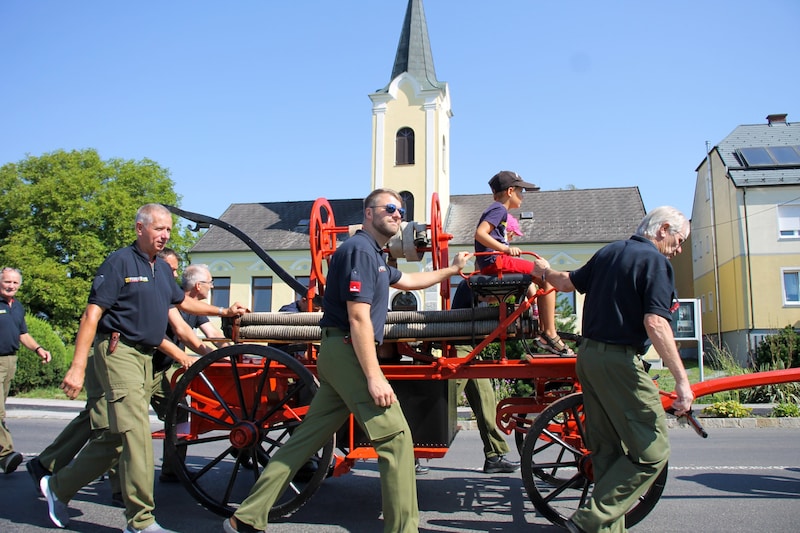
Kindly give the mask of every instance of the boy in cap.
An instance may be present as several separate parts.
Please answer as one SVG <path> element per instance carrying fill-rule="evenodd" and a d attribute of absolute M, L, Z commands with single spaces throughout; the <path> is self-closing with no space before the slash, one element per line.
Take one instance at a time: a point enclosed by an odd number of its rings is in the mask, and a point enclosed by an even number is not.
<path fill-rule="evenodd" d="M 481 215 L 474 238 L 477 265 L 482 274 L 493 275 L 500 273 L 519 273 L 532 275 L 535 283 L 545 291 L 552 287 L 544 278 L 534 276 L 534 263 L 520 258 L 521 248 L 509 245 L 509 210 L 521 207 L 524 191 L 539 191 L 539 187 L 522 179 L 517 173 L 510 171 L 501 171 L 488 180 L 493 193 L 494 201 Z M 550 292 L 537 299 L 541 332 L 536 342 L 541 348 L 560 356 L 574 356 L 574 352 L 557 335 L 555 316 L 556 292 Z M 531 284 L 528 295 L 532 296 L 535 292 L 535 287 Z M 485 252 L 501 252 L 506 255 L 485 254 Z"/>

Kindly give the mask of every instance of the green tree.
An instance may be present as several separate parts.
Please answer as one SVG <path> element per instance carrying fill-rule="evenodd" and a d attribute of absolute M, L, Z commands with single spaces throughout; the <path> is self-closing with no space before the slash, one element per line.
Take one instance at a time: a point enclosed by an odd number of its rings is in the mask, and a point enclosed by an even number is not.
<path fill-rule="evenodd" d="M 46 318 L 67 343 L 73 338 L 96 270 L 108 254 L 133 242 L 135 236 L 133 223 L 136 211 L 141 205 L 151 202 L 178 205 L 180 198 L 173 189 L 174 185 L 167 170 L 150 160 L 137 161 L 118 159 L 102 160 L 94 149 L 68 152 L 61 150 L 39 156 L 30 156 L 17 163 L 10 163 L 0 167 L 0 262 L 18 268 L 24 273 L 19 298 L 31 314 Z M 176 226 L 169 244 L 183 254 L 196 239 L 183 226 Z"/>

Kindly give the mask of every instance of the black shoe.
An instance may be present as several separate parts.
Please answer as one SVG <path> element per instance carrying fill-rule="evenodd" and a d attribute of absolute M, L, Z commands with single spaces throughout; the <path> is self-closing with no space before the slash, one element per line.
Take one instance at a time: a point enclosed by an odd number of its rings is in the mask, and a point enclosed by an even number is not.
<path fill-rule="evenodd" d="M 319 460 L 315 457 L 311 457 L 296 473 L 294 479 L 300 482 L 308 482 L 315 475 L 319 468 Z"/>
<path fill-rule="evenodd" d="M 503 455 L 489 458 L 486 459 L 483 468 L 483 472 L 488 474 L 499 473 L 512 473 L 519 469 L 519 463 L 515 462 L 509 461 Z"/>
<path fill-rule="evenodd" d="M 585 533 L 585 531 L 578 526 L 578 525 L 573 522 L 572 518 L 569 518 L 565 520 L 564 524 L 564 528 L 568 530 L 571 533 Z"/>
<path fill-rule="evenodd" d="M 169 472 L 164 472 L 163 469 L 159 476 L 159 482 L 164 483 L 179 483 L 180 481 L 179 477 L 175 473 Z"/>
<path fill-rule="evenodd" d="M 249 525 L 242 522 L 237 521 L 235 528 L 233 522 L 234 518 L 232 517 L 227 519 L 223 523 L 223 531 L 226 533 L 266 533 L 261 530 L 258 530 Z"/>
<path fill-rule="evenodd" d="M 0 468 L 7 474 L 13 473 L 21 463 L 24 458 L 22 454 L 17 452 L 12 452 L 0 461 Z"/>
<path fill-rule="evenodd" d="M 27 461 L 26 466 L 27 470 L 34 482 L 37 492 L 39 492 L 40 481 L 42 477 L 52 475 L 52 473 L 43 466 L 39 460 L 37 456 Z"/>
<path fill-rule="evenodd" d="M 417 476 L 423 475 L 427 475 L 430 471 L 428 467 L 423 466 L 419 463 L 415 463 L 415 472 Z"/>
<path fill-rule="evenodd" d="M 122 494 L 119 492 L 114 492 L 111 496 L 111 505 L 115 507 L 121 508 L 125 508 L 125 503 Z"/>

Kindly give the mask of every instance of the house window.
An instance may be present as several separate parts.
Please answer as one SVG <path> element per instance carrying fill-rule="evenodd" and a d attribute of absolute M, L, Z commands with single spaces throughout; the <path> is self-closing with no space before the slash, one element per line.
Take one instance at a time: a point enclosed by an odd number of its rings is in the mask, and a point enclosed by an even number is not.
<path fill-rule="evenodd" d="M 800 305 L 800 270 L 782 269 L 783 289 L 783 293 L 784 305 L 791 306 Z"/>
<path fill-rule="evenodd" d="M 800 238 L 800 205 L 782 205 L 777 208 L 778 216 L 778 222 L 779 236 L 782 238 Z"/>
<path fill-rule="evenodd" d="M 272 299 L 272 277 L 253 277 L 251 282 L 252 298 L 252 311 L 257 312 L 267 312 L 271 311 Z"/>
<path fill-rule="evenodd" d="M 309 284 L 310 280 L 310 276 L 296 276 L 295 279 L 307 288 Z M 295 301 L 301 299 L 307 295 L 307 293 L 299 294 L 300 293 L 295 293 Z"/>
<path fill-rule="evenodd" d="M 410 128 L 405 127 L 400 129 L 397 133 L 396 138 L 396 165 L 413 165 L 415 162 L 414 143 L 415 137 L 414 131 Z"/>
<path fill-rule="evenodd" d="M 226 308 L 230 306 L 230 277 L 212 277 L 213 283 L 213 287 L 211 291 L 211 304 L 218 307 L 224 307 Z"/>

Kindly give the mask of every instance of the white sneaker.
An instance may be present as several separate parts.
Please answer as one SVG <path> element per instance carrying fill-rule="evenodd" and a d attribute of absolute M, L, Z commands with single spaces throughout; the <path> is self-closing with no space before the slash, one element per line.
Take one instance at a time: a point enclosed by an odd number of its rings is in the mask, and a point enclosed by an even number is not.
<path fill-rule="evenodd" d="M 155 522 L 145 528 L 140 530 L 136 529 L 129 525 L 121 532 L 123 533 L 177 533 L 173 531 L 166 529 L 161 526 L 156 522 Z"/>
<path fill-rule="evenodd" d="M 43 476 L 39 482 L 40 491 L 47 501 L 49 517 L 52 523 L 59 528 L 65 528 L 69 523 L 68 506 L 57 498 L 50 489 L 49 484 L 50 476 Z"/>

